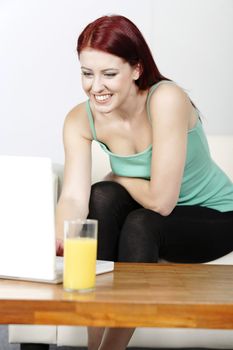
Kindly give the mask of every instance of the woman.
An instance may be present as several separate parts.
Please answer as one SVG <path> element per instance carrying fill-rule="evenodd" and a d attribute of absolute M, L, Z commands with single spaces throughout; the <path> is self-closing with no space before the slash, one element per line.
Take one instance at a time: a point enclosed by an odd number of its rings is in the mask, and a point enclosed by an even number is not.
<path fill-rule="evenodd" d="M 62 254 L 63 221 L 70 218 L 87 217 L 98 219 L 99 223 L 98 241 L 98 259 L 131 262 L 157 262 L 160 257 L 174 262 L 191 263 L 205 262 L 221 257 L 233 250 L 233 184 L 216 164 L 212 161 L 198 111 L 185 92 L 178 86 L 160 74 L 149 49 L 140 31 L 130 20 L 121 16 L 104 16 L 89 24 L 80 35 L 77 48 L 82 72 L 82 86 L 89 99 L 73 108 L 66 118 L 64 128 L 65 165 L 63 189 L 57 208 L 57 253 Z M 117 329 L 89 328 L 88 350 L 125 349 L 134 329 Z M 91 186 L 91 144 L 94 139 L 110 157 L 112 171 L 103 181 Z"/>

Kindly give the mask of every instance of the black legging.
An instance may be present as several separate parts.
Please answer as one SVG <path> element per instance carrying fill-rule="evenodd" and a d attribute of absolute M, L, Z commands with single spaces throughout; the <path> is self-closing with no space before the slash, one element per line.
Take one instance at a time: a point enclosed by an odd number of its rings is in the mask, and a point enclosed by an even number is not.
<path fill-rule="evenodd" d="M 110 181 L 103 181 L 92 185 L 89 209 L 89 218 L 97 219 L 99 221 L 98 236 L 98 259 L 126 262 L 158 262 L 159 257 L 172 262 L 189 263 L 198 263 L 210 261 L 225 255 L 233 250 L 233 211 L 224 213 L 211 209 L 199 206 L 179 206 L 175 207 L 171 214 L 165 217 L 151 210 L 146 209 L 139 205 L 121 185 Z"/>

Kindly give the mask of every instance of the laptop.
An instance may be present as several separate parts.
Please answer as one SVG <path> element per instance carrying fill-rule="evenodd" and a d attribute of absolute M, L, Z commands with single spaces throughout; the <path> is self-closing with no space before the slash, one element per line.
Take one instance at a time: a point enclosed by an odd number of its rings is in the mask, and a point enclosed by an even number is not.
<path fill-rule="evenodd" d="M 43 157 L 8 156 L 0 155 L 0 245 L 1 249 L 0 258 L 0 278 L 24 280 L 52 283 L 62 283 L 63 261 L 63 257 L 56 257 L 55 220 L 55 204 L 58 180 L 53 173 L 51 159 Z M 101 261 L 97 260 L 96 269 L 97 274 L 108 272 L 114 270 L 114 263 L 110 261 Z"/>

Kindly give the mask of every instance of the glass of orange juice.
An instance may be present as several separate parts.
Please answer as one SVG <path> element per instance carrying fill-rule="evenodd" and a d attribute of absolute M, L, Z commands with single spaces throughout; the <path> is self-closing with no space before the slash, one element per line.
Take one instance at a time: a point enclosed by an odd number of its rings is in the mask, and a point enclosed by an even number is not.
<path fill-rule="evenodd" d="M 96 268 L 97 244 L 97 239 L 98 221 L 90 219 L 79 219 L 75 220 L 64 220 L 64 263 L 63 282 L 63 286 L 66 291 L 71 291 L 88 292 L 94 290 L 95 286 Z"/>

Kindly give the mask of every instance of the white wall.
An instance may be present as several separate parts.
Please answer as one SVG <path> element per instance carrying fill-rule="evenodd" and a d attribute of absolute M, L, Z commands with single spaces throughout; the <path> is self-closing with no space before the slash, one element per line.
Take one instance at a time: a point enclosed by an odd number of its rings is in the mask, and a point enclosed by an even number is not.
<path fill-rule="evenodd" d="M 204 127 L 209 134 L 233 134 L 233 91 L 232 87 L 233 75 L 233 0 L 163 0 L 159 1 L 153 1 L 153 48 L 154 56 L 162 73 L 173 79 L 186 89 L 201 112 L 203 116 Z"/>
<path fill-rule="evenodd" d="M 233 133 L 233 100 L 231 83 L 233 76 L 233 42 L 232 38 L 233 28 L 233 0 L 145 0 L 140 2 L 132 0 L 88 0 L 84 1 L 72 0 L 0 0 L 0 154 L 7 154 L 48 156 L 57 162 L 63 162 L 62 127 L 65 115 L 73 106 L 86 98 L 82 91 L 80 81 L 79 65 L 75 49 L 77 37 L 86 24 L 99 16 L 110 13 L 119 13 L 132 19 L 142 31 L 152 48 L 160 70 L 165 75 L 173 79 L 186 88 L 204 116 L 205 127 L 209 133 Z"/>
<path fill-rule="evenodd" d="M 72 107 L 86 98 L 81 88 L 79 63 L 76 51 L 76 44 L 77 38 L 83 28 L 92 20 L 104 14 L 117 13 L 127 16 L 137 23 L 148 39 L 150 35 L 151 21 L 150 0 L 146 0 L 144 4 L 138 4 L 133 1 L 113 0 L 96 1 L 92 0 L 81 1 L 75 0 L 16 0 L 4 1 L 0 0 L 0 135 L 0 153 L 22 155 L 33 155 L 48 156 L 57 162 L 63 162 L 62 127 L 65 116 Z"/>

